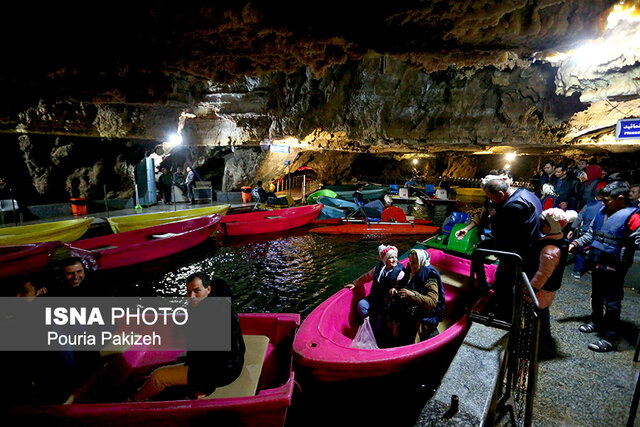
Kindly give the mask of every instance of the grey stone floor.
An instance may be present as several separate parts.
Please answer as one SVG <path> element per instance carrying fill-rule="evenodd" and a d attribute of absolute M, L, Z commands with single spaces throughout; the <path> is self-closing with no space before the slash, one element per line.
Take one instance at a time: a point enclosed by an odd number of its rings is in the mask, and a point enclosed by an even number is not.
<path fill-rule="evenodd" d="M 626 288 L 622 308 L 622 337 L 615 352 L 597 353 L 587 349 L 587 345 L 597 339 L 596 334 L 583 334 L 578 331 L 578 326 L 588 318 L 590 310 L 591 276 L 587 274 L 577 281 L 571 277 L 572 263 L 565 272 L 562 288 L 558 292 L 551 308 L 551 320 L 552 334 L 556 339 L 561 356 L 539 362 L 537 391 L 535 397 L 533 426 L 626 426 L 640 363 L 634 364 L 633 359 L 640 323 L 640 296 L 636 289 Z M 627 276 L 627 284 L 637 286 L 637 278 Z M 640 415 L 636 415 L 635 426 L 640 426 Z"/>

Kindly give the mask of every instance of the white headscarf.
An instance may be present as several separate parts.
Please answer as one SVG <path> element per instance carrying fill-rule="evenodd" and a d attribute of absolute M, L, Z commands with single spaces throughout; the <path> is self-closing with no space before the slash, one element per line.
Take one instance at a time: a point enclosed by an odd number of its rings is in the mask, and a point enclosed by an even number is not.
<path fill-rule="evenodd" d="M 420 249 L 412 249 L 410 253 L 414 253 L 417 257 L 418 263 L 418 271 L 422 268 L 426 266 L 430 265 L 430 256 L 428 252 L 424 250 Z"/>

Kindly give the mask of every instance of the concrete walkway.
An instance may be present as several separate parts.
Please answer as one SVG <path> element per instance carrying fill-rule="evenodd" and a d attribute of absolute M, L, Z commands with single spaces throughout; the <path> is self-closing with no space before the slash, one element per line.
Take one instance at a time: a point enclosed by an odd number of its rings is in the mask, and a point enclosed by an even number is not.
<path fill-rule="evenodd" d="M 640 364 L 632 362 L 638 337 L 640 321 L 640 296 L 636 289 L 625 288 L 622 313 L 622 336 L 616 351 L 608 353 L 597 353 L 587 349 L 587 345 L 597 339 L 597 334 L 583 334 L 578 331 L 579 325 L 587 321 L 590 310 L 591 277 L 588 273 L 578 282 L 571 277 L 572 264 L 566 270 L 562 285 L 551 308 L 552 333 L 557 342 L 558 350 L 557 355 L 539 359 L 537 390 L 534 397 L 533 426 L 573 426 L 578 427 L 595 426 L 626 426 Z M 436 394 L 425 406 L 415 425 L 420 426 L 480 426 L 481 415 L 488 406 L 496 376 L 497 360 L 504 346 L 498 345 L 502 336 L 499 330 L 474 324 L 469 336 L 473 342 L 465 341 Z M 452 416 L 447 413 L 452 394 L 460 395 L 460 411 Z M 505 426 L 512 425 L 506 416 L 499 420 L 498 425 Z M 480 395 L 482 402 L 476 402 L 479 396 L 469 395 L 469 390 Z M 460 357 L 460 353 L 472 353 L 474 357 Z M 636 415 L 635 426 L 640 426 L 640 415 Z M 632 285 L 637 286 L 637 281 L 627 281 Z"/>

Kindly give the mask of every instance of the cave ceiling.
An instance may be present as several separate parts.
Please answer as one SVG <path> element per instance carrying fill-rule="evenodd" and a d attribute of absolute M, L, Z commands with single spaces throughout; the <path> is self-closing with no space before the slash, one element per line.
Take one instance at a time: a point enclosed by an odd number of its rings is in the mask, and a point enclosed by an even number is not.
<path fill-rule="evenodd" d="M 4 96 L 0 111 L 0 132 L 7 134 L 36 134 L 163 141 L 179 128 L 187 144 L 215 146 L 258 145 L 294 136 L 297 148 L 379 153 L 425 153 L 458 150 L 477 154 L 511 146 L 523 152 L 542 153 L 560 150 L 625 151 L 636 150 L 635 145 L 619 145 L 612 136 L 618 119 L 639 116 L 640 41 L 634 1 L 621 5 L 611 0 L 401 1 L 378 3 L 332 0 L 320 2 L 265 1 L 214 2 L 122 1 L 93 3 L 51 2 L 36 6 L 24 1 L 7 7 L 6 15 L 17 25 L 3 27 L 4 66 L 0 70 L 0 87 Z M 626 11 L 628 19 L 611 23 L 615 11 Z M 588 63 L 579 62 L 576 54 L 586 52 Z M 613 43 L 621 49 L 608 49 L 606 42 Z"/>

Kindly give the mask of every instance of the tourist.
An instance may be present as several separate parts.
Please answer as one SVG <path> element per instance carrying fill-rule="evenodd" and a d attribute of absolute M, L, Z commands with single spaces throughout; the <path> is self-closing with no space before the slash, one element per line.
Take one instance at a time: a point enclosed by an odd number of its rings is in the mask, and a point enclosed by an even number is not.
<path fill-rule="evenodd" d="M 252 191 L 252 195 L 256 200 L 259 203 L 266 203 L 268 198 L 268 193 L 264 190 L 262 181 L 260 180 L 256 182 L 256 186 Z"/>
<path fill-rule="evenodd" d="M 187 187 L 185 183 L 185 177 L 183 173 L 183 169 L 180 167 L 178 167 L 173 177 L 174 184 L 181 190 L 183 197 L 187 198 L 188 196 L 188 191 Z"/>
<path fill-rule="evenodd" d="M 62 282 L 56 288 L 52 289 L 53 296 L 83 296 L 88 297 L 109 296 L 111 293 L 107 289 L 98 273 L 86 269 L 81 259 L 77 257 L 68 257 L 62 261 Z"/>
<path fill-rule="evenodd" d="M 640 207 L 640 185 L 633 185 L 630 187 L 629 198 L 631 206 L 638 207 Z"/>
<path fill-rule="evenodd" d="M 187 166 L 186 168 L 187 174 L 185 181 L 185 185 L 187 189 L 187 193 L 189 200 L 191 204 L 195 204 L 194 188 L 195 186 L 195 175 L 194 171 L 191 167 Z"/>
<path fill-rule="evenodd" d="M 533 244 L 531 263 L 528 267 L 527 275 L 534 290 L 540 306 L 540 327 L 539 344 L 541 353 L 555 353 L 555 343 L 551 335 L 549 307 L 552 303 L 557 290 L 560 288 L 567 258 L 569 242 L 564 238 L 562 229 L 577 218 L 578 214 L 572 210 L 564 211 L 558 208 L 552 208 L 542 212 L 540 219 L 540 231 L 543 237 Z"/>
<path fill-rule="evenodd" d="M 596 188 L 602 177 L 602 168 L 598 165 L 593 164 L 586 166 L 586 181 L 581 184 L 580 189 L 580 199 L 579 208 L 581 209 L 595 198 L 596 192 Z"/>
<path fill-rule="evenodd" d="M 543 165 L 540 175 L 539 185 L 535 192 L 538 197 L 542 196 L 541 195 L 542 188 L 544 184 L 549 184 L 555 186 L 556 180 L 555 173 L 554 175 L 555 169 L 555 163 L 551 160 L 547 160 Z"/>
<path fill-rule="evenodd" d="M 533 194 L 525 188 L 513 189 L 503 177 L 490 175 L 483 179 L 482 186 L 495 212 L 491 217 L 492 234 L 495 240 L 494 249 L 519 254 L 526 266 L 530 255 L 531 242 L 538 240 L 539 236 L 539 217 L 542 212 L 540 200 Z M 510 321 L 511 317 L 513 301 L 513 290 L 516 265 L 514 258 L 505 258 L 500 261 L 493 286 L 494 294 L 495 313 L 498 318 Z M 474 220 L 464 228 L 456 232 L 456 236 L 460 241 L 473 227 L 486 227 L 489 216 L 479 217 L 479 224 Z M 482 266 L 473 266 L 475 273 L 484 274 Z"/>
<path fill-rule="evenodd" d="M 624 295 L 623 287 L 625 275 L 633 262 L 634 252 L 640 242 L 640 215 L 637 208 L 628 206 L 629 186 L 621 181 L 615 181 L 605 186 L 601 191 L 604 207 L 596 216 L 586 234 L 572 242 L 569 247 L 570 252 L 589 245 L 588 262 L 593 271 L 591 303 L 592 307 L 591 321 L 578 327 L 581 333 L 600 332 L 603 338 L 588 345 L 588 349 L 599 352 L 608 352 L 614 350 L 619 333 L 621 305 Z"/>
<path fill-rule="evenodd" d="M 580 183 L 579 180 L 572 176 L 568 175 L 568 171 L 565 164 L 558 164 L 555 168 L 556 183 L 554 185 L 555 192 L 557 196 L 555 199 L 554 207 L 558 207 L 564 210 L 571 209 L 576 209 L 579 203 L 579 187 Z"/>
<path fill-rule="evenodd" d="M 366 203 L 367 202 L 364 198 L 362 192 L 363 188 L 363 184 L 357 184 L 356 187 L 355 191 L 352 195 L 353 198 L 356 203 L 363 207 Z"/>
<path fill-rule="evenodd" d="M 171 194 L 173 182 L 173 178 L 169 171 L 165 166 L 161 170 L 161 174 L 159 178 L 158 185 L 163 199 L 165 204 L 172 205 L 172 194 Z"/>
<path fill-rule="evenodd" d="M 351 283 L 346 284 L 345 287 L 351 289 L 359 288 L 369 281 L 373 281 L 369 295 L 359 301 L 358 306 L 359 319 L 362 321 L 368 316 L 379 347 L 392 346 L 394 339 L 387 326 L 387 311 L 392 289 L 398 288 L 405 275 L 404 266 L 398 263 L 398 249 L 394 246 L 379 245 L 378 252 L 380 260 L 375 267 Z"/>
<path fill-rule="evenodd" d="M 570 230 L 567 234 L 567 239 L 578 239 L 588 231 L 593 220 L 604 207 L 600 194 L 600 190 L 597 191 L 597 196 L 581 209 L 576 219 L 573 223 Z M 585 265 L 587 248 L 582 248 L 575 251 L 575 258 L 572 276 L 575 280 L 580 280 L 585 271 Z"/>
<path fill-rule="evenodd" d="M 414 344 L 432 337 L 438 334 L 438 325 L 443 316 L 445 305 L 445 296 L 442 281 L 439 273 L 430 263 L 430 256 L 427 251 L 419 249 L 412 249 L 409 255 L 409 272 L 404 277 L 398 288 L 391 288 L 390 293 L 392 298 L 389 311 L 393 334 L 396 339 L 396 344 L 400 346 Z"/>
<path fill-rule="evenodd" d="M 150 377 L 134 394 L 132 400 L 138 402 L 149 400 L 161 393 L 167 387 L 179 385 L 188 387 L 189 394 L 195 398 L 203 398 L 214 392 L 216 388 L 232 383 L 240 375 L 244 362 L 245 347 L 238 316 L 231 307 L 231 349 L 227 351 L 187 351 L 184 363 L 160 367 L 152 372 Z M 209 296 L 230 297 L 231 293 L 225 280 L 217 279 L 210 282 L 208 276 L 204 273 L 198 272 L 192 274 L 186 279 L 187 293 L 191 304 L 190 317 L 198 317 L 198 306 L 203 299 Z M 208 338 L 201 336 L 186 338 L 200 340 Z"/>

